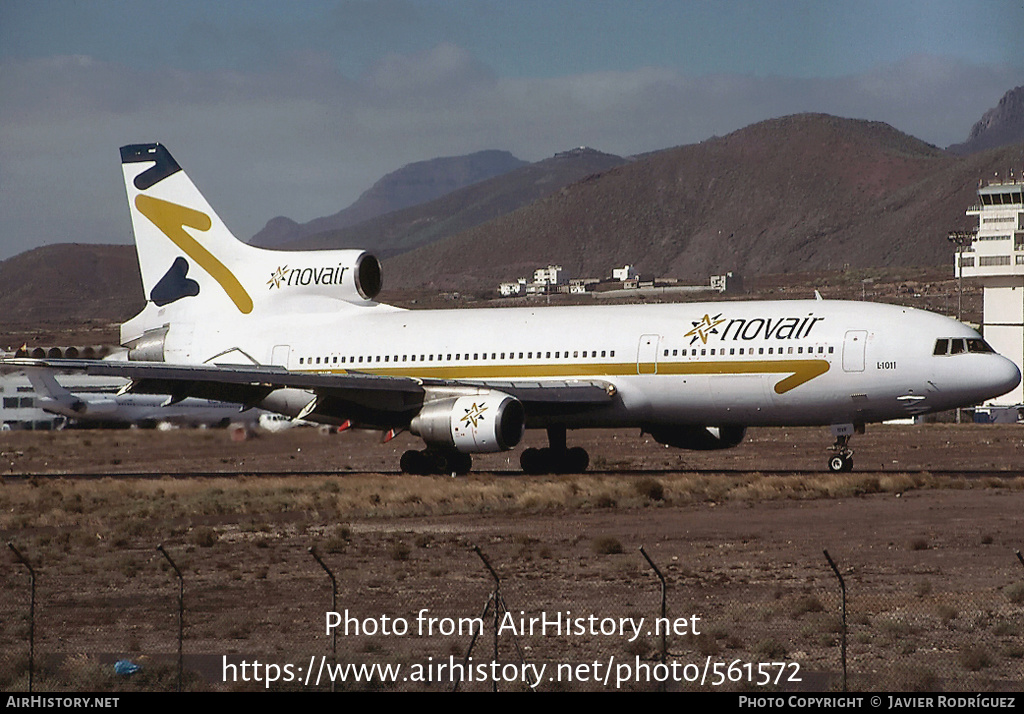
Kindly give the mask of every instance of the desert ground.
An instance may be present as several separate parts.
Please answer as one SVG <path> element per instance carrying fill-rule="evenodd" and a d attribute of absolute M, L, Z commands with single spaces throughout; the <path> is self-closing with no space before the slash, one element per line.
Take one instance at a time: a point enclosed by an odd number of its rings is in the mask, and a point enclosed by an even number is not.
<path fill-rule="evenodd" d="M 492 662 L 495 646 L 490 565 L 500 579 L 498 661 L 515 667 L 497 671 L 498 689 L 525 689 L 522 664 L 548 667 L 534 683 L 542 690 L 839 690 L 843 687 L 841 590 L 826 549 L 846 582 L 847 687 L 853 690 L 1019 690 L 1024 672 L 1024 565 L 1014 554 L 1024 543 L 1021 527 L 1023 434 L 1016 425 L 874 426 L 854 440 L 856 471 L 839 475 L 826 472 L 828 429 L 754 429 L 735 450 L 697 453 L 667 449 L 634 432 L 574 431 L 569 440 L 591 451 L 591 471 L 582 475 L 525 477 L 515 467 L 519 453 L 479 456 L 469 477 L 412 477 L 398 473 L 397 458 L 417 441 L 406 434 L 386 444 L 371 433 L 325 434 L 311 427 L 237 440 L 226 430 L 6 432 L 0 435 L 0 534 L 10 545 L 0 567 L 0 691 L 26 691 L 31 636 L 34 691 L 124 691 L 177 688 L 179 568 L 183 582 L 183 688 L 196 690 L 331 689 L 304 678 L 321 663 L 400 665 L 402 674 L 361 681 L 351 670 L 335 689 L 446 690 L 454 687 L 449 664 Z M 661 614 L 661 584 L 640 546 L 666 578 L 667 619 L 673 626 L 664 643 L 652 625 Z M 575 620 L 582 632 L 528 630 L 530 618 Z M 489 689 L 496 684 L 481 671 L 464 670 L 462 689 Z M 327 612 L 341 612 L 349 629 L 326 635 Z M 36 572 L 35 614 L 30 619 L 30 576 L 15 549 Z M 134 676 L 117 675 L 112 663 L 124 659 L 142 667 Z M 525 443 L 543 445 L 544 434 L 529 432 Z M 337 578 L 337 603 L 324 566 Z"/>

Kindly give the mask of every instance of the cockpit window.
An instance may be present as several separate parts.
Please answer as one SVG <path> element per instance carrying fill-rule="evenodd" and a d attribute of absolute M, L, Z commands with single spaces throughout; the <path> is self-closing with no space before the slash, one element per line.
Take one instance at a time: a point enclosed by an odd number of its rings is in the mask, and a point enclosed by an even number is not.
<path fill-rule="evenodd" d="M 972 353 L 995 353 L 994 349 L 983 339 L 977 338 L 967 340 L 968 351 Z"/>
<path fill-rule="evenodd" d="M 936 340 L 935 346 L 933 352 L 934 355 L 953 355 L 965 353 L 994 353 L 993 348 L 984 340 L 980 338 L 941 338 Z"/>

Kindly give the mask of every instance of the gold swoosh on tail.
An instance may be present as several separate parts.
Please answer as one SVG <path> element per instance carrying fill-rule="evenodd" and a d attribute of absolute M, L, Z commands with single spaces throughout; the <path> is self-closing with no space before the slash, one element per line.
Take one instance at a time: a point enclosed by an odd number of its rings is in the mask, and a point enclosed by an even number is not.
<path fill-rule="evenodd" d="M 206 214 L 190 208 L 139 193 L 134 202 L 139 211 L 165 234 L 170 240 L 190 257 L 219 283 L 242 314 L 249 314 L 253 308 L 252 299 L 238 280 L 226 266 L 191 236 L 183 227 L 187 227 L 204 232 L 210 230 L 212 223 L 210 217 Z"/>

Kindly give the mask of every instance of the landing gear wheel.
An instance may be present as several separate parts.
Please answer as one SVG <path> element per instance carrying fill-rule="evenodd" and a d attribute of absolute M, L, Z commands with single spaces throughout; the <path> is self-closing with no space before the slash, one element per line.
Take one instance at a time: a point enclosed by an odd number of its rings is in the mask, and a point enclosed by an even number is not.
<path fill-rule="evenodd" d="M 531 475 L 583 473 L 589 465 L 589 456 L 586 450 L 580 447 L 559 450 L 550 447 L 538 448 L 529 448 L 523 451 L 520 458 L 520 465 L 524 472 Z"/>
<path fill-rule="evenodd" d="M 851 472 L 853 469 L 853 461 L 852 454 L 837 454 L 829 458 L 828 466 L 829 470 L 835 473 L 840 473 Z"/>
<path fill-rule="evenodd" d="M 589 455 L 587 451 L 581 447 L 573 447 L 566 452 L 565 464 L 567 473 L 582 473 L 586 471 L 589 465 Z"/>
<path fill-rule="evenodd" d="M 452 473 L 463 475 L 468 474 L 472 467 L 472 455 L 454 451 L 441 451 L 428 449 L 420 451 L 411 450 L 405 452 L 401 458 L 400 465 L 403 472 L 415 475 L 448 475 Z"/>
<path fill-rule="evenodd" d="M 541 450 L 533 447 L 524 450 L 520 457 L 520 465 L 524 473 L 531 475 L 537 475 L 545 473 L 546 464 L 544 459 L 541 454 Z"/>
<path fill-rule="evenodd" d="M 428 467 L 422 451 L 410 450 L 403 453 L 400 462 L 400 467 L 403 473 L 417 475 L 426 475 L 428 472 Z"/>

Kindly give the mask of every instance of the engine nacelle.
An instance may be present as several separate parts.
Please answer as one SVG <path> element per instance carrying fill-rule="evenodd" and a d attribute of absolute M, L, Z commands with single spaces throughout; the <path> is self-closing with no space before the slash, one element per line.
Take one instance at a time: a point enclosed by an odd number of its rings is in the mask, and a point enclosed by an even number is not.
<path fill-rule="evenodd" d="M 490 391 L 475 395 L 446 398 L 426 403 L 410 424 L 410 431 L 419 436 L 430 446 L 452 448 L 464 453 L 492 453 L 511 449 L 518 445 L 522 438 L 525 428 L 525 411 L 521 401 L 501 392 Z"/>
<path fill-rule="evenodd" d="M 659 443 L 678 448 L 694 450 L 717 450 L 735 447 L 742 442 L 745 436 L 746 427 L 736 426 L 712 427 L 681 425 L 677 426 L 659 426 L 646 431 Z"/>

